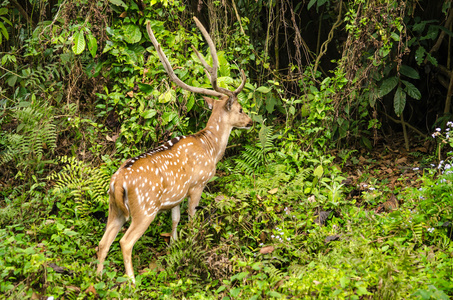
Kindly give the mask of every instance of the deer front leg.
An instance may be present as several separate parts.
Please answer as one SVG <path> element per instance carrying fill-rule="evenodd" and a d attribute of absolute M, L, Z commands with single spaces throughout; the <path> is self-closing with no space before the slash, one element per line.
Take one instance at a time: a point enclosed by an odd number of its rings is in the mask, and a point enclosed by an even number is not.
<path fill-rule="evenodd" d="M 171 238 L 171 242 L 174 241 L 176 241 L 178 237 L 177 236 L 177 227 L 180 220 L 180 205 L 178 204 L 177 206 L 173 207 L 171 211 L 172 219 L 172 227 Z"/>
<path fill-rule="evenodd" d="M 204 186 L 196 186 L 189 191 L 189 196 L 188 207 L 189 219 L 191 219 L 194 217 L 195 213 L 195 209 L 198 205 L 199 204 L 203 189 L 204 189 Z"/>

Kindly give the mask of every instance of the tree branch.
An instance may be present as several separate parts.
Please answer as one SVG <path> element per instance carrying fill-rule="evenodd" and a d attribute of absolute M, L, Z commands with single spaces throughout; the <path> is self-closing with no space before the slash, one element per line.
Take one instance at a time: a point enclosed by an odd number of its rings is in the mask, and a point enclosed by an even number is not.
<path fill-rule="evenodd" d="M 428 137 L 427 135 L 423 133 L 419 130 L 408 123 L 404 121 L 402 121 L 395 119 L 384 112 L 382 111 L 379 112 L 382 113 L 389 119 L 395 123 L 400 124 L 404 123 L 405 125 L 414 131 L 421 136 L 426 137 L 424 138 Z"/>

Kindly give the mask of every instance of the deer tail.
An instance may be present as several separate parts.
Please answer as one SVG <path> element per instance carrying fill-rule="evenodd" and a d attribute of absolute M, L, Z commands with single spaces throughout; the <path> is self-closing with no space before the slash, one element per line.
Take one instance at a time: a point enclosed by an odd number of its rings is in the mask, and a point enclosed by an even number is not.
<path fill-rule="evenodd" d="M 116 178 L 112 182 L 110 186 L 109 195 L 109 200 L 111 208 L 115 207 L 118 210 L 123 214 L 126 220 L 128 220 L 130 215 L 130 211 L 128 203 L 128 198 L 127 187 L 124 181 L 120 176 L 116 176 Z"/>

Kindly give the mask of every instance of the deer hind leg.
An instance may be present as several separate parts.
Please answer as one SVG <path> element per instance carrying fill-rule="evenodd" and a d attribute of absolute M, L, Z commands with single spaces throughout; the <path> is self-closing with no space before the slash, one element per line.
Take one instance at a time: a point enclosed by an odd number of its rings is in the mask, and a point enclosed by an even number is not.
<path fill-rule="evenodd" d="M 180 205 L 176 205 L 178 206 L 173 207 L 171 211 L 172 219 L 172 228 L 171 237 L 171 241 L 175 241 L 178 239 L 177 234 L 177 227 L 180 220 Z"/>
<path fill-rule="evenodd" d="M 116 204 L 110 203 L 109 208 L 109 212 L 108 219 L 105 232 L 99 244 L 98 250 L 98 254 L 97 254 L 99 262 L 97 268 L 97 272 L 99 275 L 102 271 L 104 266 L 103 264 L 104 262 L 110 247 L 112 243 L 116 237 L 119 231 L 126 221 L 126 219 L 122 211 L 118 208 L 114 205 Z"/>
<path fill-rule="evenodd" d="M 144 215 L 132 217 L 132 221 L 130 226 L 123 237 L 120 241 L 121 249 L 122 251 L 126 274 L 133 282 L 135 285 L 135 280 L 131 256 L 133 247 L 137 241 L 145 232 L 157 214 L 158 208 L 149 215 Z"/>

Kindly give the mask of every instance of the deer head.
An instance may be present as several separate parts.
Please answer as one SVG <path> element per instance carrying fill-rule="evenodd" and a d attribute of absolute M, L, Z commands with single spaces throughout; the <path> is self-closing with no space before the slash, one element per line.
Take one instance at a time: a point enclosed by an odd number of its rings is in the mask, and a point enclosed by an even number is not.
<path fill-rule="evenodd" d="M 135 243 L 144 233 L 159 211 L 171 210 L 173 223 L 171 236 L 172 240 L 177 240 L 177 228 L 180 218 L 180 204 L 187 196 L 188 202 L 189 217 L 193 217 L 206 183 L 214 176 L 217 162 L 221 159 L 225 150 L 230 133 L 233 128 L 249 128 L 253 125 L 250 117 L 245 113 L 237 100 L 237 96 L 244 87 L 246 79 L 245 72 L 241 70 L 242 84 L 234 91 L 217 86 L 217 78 L 218 60 L 215 47 L 208 33 L 198 20 L 194 18 L 195 22 L 208 43 L 213 61 L 213 67 L 209 66 L 197 50 L 193 48 L 205 68 L 212 86 L 214 90 L 190 86 L 181 81 L 175 74 L 171 65 L 156 39 L 149 23 L 147 25 L 148 34 L 157 51 L 159 57 L 171 80 L 185 90 L 210 96 L 219 97 L 219 101 L 209 97 L 203 97 L 212 112 L 207 124 L 206 128 L 192 135 L 177 137 L 150 151 L 126 161 L 111 178 L 109 193 L 109 214 L 105 233 L 98 246 L 98 273 L 103 272 L 103 264 L 111 244 L 126 221 L 131 218 L 131 223 L 128 229 L 120 241 L 125 267 L 126 274 L 134 281 L 134 275 L 131 258 L 132 250 Z"/>

